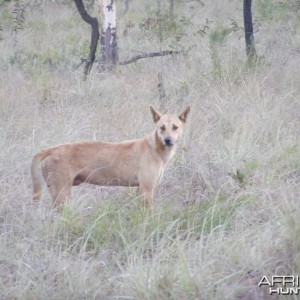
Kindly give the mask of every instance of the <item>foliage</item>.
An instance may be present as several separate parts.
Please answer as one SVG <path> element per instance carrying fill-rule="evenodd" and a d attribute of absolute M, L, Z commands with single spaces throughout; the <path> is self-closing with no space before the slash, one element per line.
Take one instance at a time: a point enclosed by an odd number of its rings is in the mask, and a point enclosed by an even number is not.
<path fill-rule="evenodd" d="M 269 21 L 274 20 L 279 21 L 286 17 L 286 15 L 289 9 L 290 8 L 294 1 L 287 1 L 289 0 L 282 1 L 275 1 L 259 0 L 257 4 L 258 8 L 258 13 L 260 14 L 261 18 L 267 21 Z"/>
<path fill-rule="evenodd" d="M 222 74 L 222 64 L 220 54 L 221 49 L 225 42 L 228 36 L 233 30 L 232 28 L 228 27 L 224 27 L 219 24 L 216 24 L 218 25 L 214 28 L 212 30 L 209 34 L 209 41 L 211 56 L 211 58 L 213 66 L 213 73 L 216 79 L 221 78 Z"/>
<path fill-rule="evenodd" d="M 178 48 L 182 39 L 186 34 L 186 30 L 189 25 L 191 25 L 190 21 L 187 17 L 179 15 L 175 17 L 168 14 L 170 13 L 151 13 L 147 18 L 140 22 L 139 26 L 142 32 L 149 40 L 156 39 L 161 43 L 164 41 L 168 41 L 169 47 L 174 48 Z"/>
<path fill-rule="evenodd" d="M 13 9 L 13 18 L 14 24 L 12 30 L 12 31 L 15 35 L 15 39 L 16 38 L 18 31 L 23 29 L 23 27 L 25 20 L 25 12 L 26 6 L 24 2 L 22 1 L 15 1 L 15 3 Z"/>

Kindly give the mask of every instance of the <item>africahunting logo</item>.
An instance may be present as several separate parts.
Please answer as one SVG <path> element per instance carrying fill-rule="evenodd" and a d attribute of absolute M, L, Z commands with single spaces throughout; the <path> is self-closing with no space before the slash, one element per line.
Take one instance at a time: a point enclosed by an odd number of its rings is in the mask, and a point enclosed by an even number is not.
<path fill-rule="evenodd" d="M 263 276 L 258 285 L 258 287 L 265 286 L 269 286 L 269 293 L 270 295 L 274 294 L 281 295 L 298 295 L 300 290 L 300 281 L 299 276 L 279 276 L 277 275 L 270 278 L 266 277 L 268 276 Z"/>

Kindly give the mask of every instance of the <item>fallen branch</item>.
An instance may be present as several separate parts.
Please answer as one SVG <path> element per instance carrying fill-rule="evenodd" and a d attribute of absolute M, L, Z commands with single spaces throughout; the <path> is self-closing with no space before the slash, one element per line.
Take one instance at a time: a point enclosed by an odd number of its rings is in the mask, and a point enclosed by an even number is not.
<path fill-rule="evenodd" d="M 119 63 L 119 65 L 126 65 L 134 62 L 140 59 L 148 58 L 152 57 L 156 57 L 170 55 L 176 55 L 184 53 L 181 51 L 165 50 L 167 51 L 156 52 L 146 53 L 135 56 L 130 59 Z M 90 61 L 89 59 L 81 58 L 80 57 L 81 62 L 77 65 L 76 64 L 75 69 L 77 69 L 84 63 L 88 64 Z M 93 61 L 98 63 L 102 60 L 95 60 Z"/>
<path fill-rule="evenodd" d="M 87 63 L 88 59 L 82 58 L 79 59 L 81 60 L 80 63 L 74 66 L 75 70 L 77 70 L 83 63 Z"/>
<path fill-rule="evenodd" d="M 173 55 L 182 54 L 182 51 L 178 51 L 168 50 L 166 51 L 156 52 L 146 53 L 135 56 L 130 59 L 119 63 L 119 65 L 126 65 L 134 62 L 141 59 L 152 57 L 156 57 L 169 55 Z"/>

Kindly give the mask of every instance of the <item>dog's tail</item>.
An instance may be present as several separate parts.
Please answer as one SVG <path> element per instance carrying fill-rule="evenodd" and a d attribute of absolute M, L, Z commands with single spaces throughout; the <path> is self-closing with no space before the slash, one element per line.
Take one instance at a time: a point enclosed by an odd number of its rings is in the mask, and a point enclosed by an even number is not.
<path fill-rule="evenodd" d="M 33 189 L 33 200 L 38 201 L 40 200 L 42 192 L 42 182 L 43 180 L 42 171 L 40 167 L 40 165 L 41 161 L 47 157 L 50 153 L 48 152 L 50 151 L 44 150 L 35 155 L 32 161 L 31 170 L 31 174 Z"/>

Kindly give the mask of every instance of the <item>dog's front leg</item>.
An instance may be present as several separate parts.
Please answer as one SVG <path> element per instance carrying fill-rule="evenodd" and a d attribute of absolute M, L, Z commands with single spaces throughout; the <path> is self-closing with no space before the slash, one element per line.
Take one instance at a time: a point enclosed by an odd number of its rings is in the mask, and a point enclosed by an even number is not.
<path fill-rule="evenodd" d="M 148 208 L 153 209 L 153 187 L 145 185 L 140 185 L 139 188 L 139 192 L 141 196 L 142 196 L 145 201 L 146 204 Z"/>
<path fill-rule="evenodd" d="M 151 169 L 148 165 L 148 169 L 142 170 L 139 175 L 139 191 L 140 195 L 142 195 L 145 201 L 147 206 L 152 209 L 153 207 L 153 198 L 154 190 L 157 184 L 159 178 L 160 172 L 160 168 L 153 168 Z"/>

